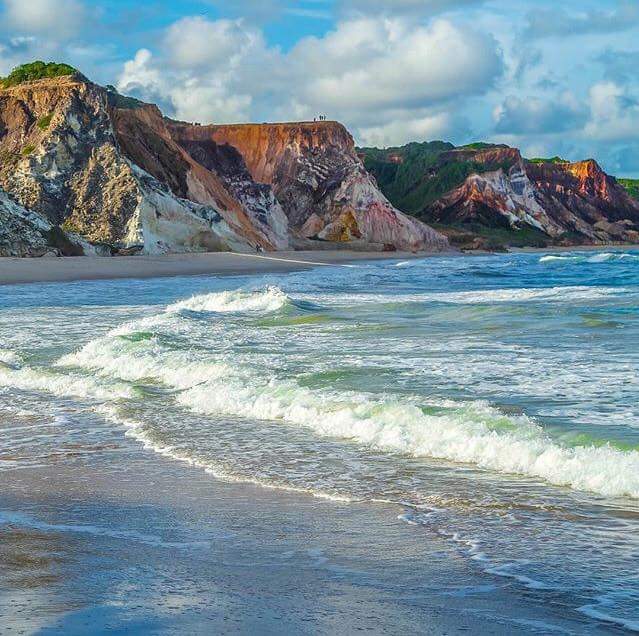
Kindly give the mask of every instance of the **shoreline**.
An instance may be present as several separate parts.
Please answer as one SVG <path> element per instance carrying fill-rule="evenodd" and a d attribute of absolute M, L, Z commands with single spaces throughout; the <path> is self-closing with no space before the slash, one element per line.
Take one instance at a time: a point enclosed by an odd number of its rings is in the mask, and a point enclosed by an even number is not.
<path fill-rule="evenodd" d="M 443 253 L 381 252 L 369 252 L 338 250 L 275 252 L 271 255 L 227 252 L 192 253 L 151 256 L 29 258 L 9 257 L 0 258 L 0 285 L 96 280 L 139 279 L 205 275 L 228 276 L 292 272 L 327 266 L 351 266 L 358 261 L 383 260 L 404 260 L 438 255 Z"/>
<path fill-rule="evenodd" d="M 592 252 L 603 251 L 620 252 L 635 249 L 639 249 L 639 244 L 620 244 L 615 243 L 611 244 L 591 245 L 567 246 L 552 246 L 543 248 L 529 247 L 523 247 L 519 248 L 513 247 L 509 248 L 508 253 L 539 253 L 548 252 L 552 253 L 575 252 Z"/>
<path fill-rule="evenodd" d="M 361 270 L 321 270 L 321 265 L 334 265 L 329 254 L 243 257 L 244 267 L 315 268 L 309 282 L 296 275 L 290 288 L 311 303 L 273 319 L 251 309 L 220 313 L 217 302 L 194 311 L 163 312 L 168 304 L 200 290 L 216 291 L 242 283 L 242 279 L 185 278 L 5 288 L 1 314 L 6 373 L 20 373 L 0 387 L 0 477 L 6 485 L 0 496 L 0 611 L 7 631 L 83 635 L 89 625 L 95 632 L 317 634 L 348 633 L 476 633 L 505 634 L 605 632 L 614 619 L 623 625 L 627 604 L 611 607 L 598 600 L 599 586 L 578 587 L 590 571 L 615 585 L 622 575 L 603 562 L 609 542 L 601 542 L 602 560 L 587 561 L 592 544 L 584 539 L 566 553 L 571 566 L 564 566 L 562 546 L 544 538 L 560 536 L 565 542 L 619 518 L 600 515 L 601 499 L 573 497 L 563 485 L 551 491 L 533 476 L 518 482 L 461 464 L 447 466 L 447 461 L 373 449 L 364 440 L 335 438 L 272 412 L 270 395 L 254 391 L 250 378 L 276 376 L 268 390 L 290 390 L 277 379 L 289 376 L 307 383 L 304 403 L 323 400 L 310 417 L 330 420 L 345 391 L 355 391 L 355 407 L 390 388 L 399 403 L 373 422 L 384 435 L 398 432 L 413 445 L 400 409 L 407 385 L 412 403 L 431 392 L 458 401 L 480 352 L 510 395 L 527 390 L 512 379 L 536 371 L 537 357 L 515 368 L 506 376 L 517 334 L 530 331 L 500 304 L 478 323 L 476 310 L 460 315 L 460 305 L 424 309 L 394 314 L 392 320 L 370 302 L 357 314 L 357 283 L 386 295 L 459 289 L 454 278 L 469 269 L 471 284 L 489 271 L 515 265 L 525 278 L 546 250 L 522 258 L 458 260 L 450 253 L 394 268 L 401 255 L 381 254 L 376 266 L 371 253 L 344 254 L 341 265 Z M 422 393 L 403 369 L 428 346 L 453 387 L 440 390 L 426 374 Z M 220 407 L 217 413 L 180 400 L 188 389 L 205 386 L 206 396 L 259 404 L 259 411 Z M 471 337 L 487 326 L 490 339 L 510 343 L 499 359 L 491 358 L 492 343 L 471 351 L 467 363 L 455 361 L 460 336 Z M 108 334 L 115 334 L 72 368 L 59 365 L 63 358 Z M 515 401 L 499 418 L 521 413 L 536 418 L 535 395 Z M 354 295 L 332 315 L 321 289 Z M 521 340 L 544 354 L 545 330 L 537 330 L 539 311 L 527 312 L 540 340 Z M 585 366 L 584 382 L 597 383 L 602 377 L 595 366 Z M 235 382 L 237 365 L 252 366 L 248 381 Z M 593 526 L 570 526 L 573 516 L 593 517 Z M 474 401 L 487 395 L 473 386 L 469 397 Z M 388 474 L 371 488 L 364 481 Z M 554 396 L 553 383 L 539 391 Z M 539 555 L 533 563 L 521 548 Z M 337 341 L 330 334 L 337 328 L 344 334 Z M 234 260 L 218 255 L 233 271 Z M 422 278 L 424 287 L 405 288 Z M 539 368 L 549 375 L 560 366 Z M 634 509 L 622 511 L 627 524 Z M 310 312 L 328 317 L 317 323 Z M 565 581 L 577 580 L 575 591 Z M 315 375 L 322 385 L 307 382 Z"/>
<path fill-rule="evenodd" d="M 34 258 L 0 257 L 0 286 L 7 285 L 84 281 L 95 280 L 144 279 L 201 275 L 234 276 L 275 273 L 286 273 L 327 266 L 356 266 L 357 261 L 388 260 L 404 260 L 445 256 L 467 257 L 505 254 L 550 253 L 612 251 L 624 251 L 634 248 L 639 249 L 639 245 L 600 245 L 510 248 L 508 252 L 470 251 L 426 252 L 375 252 L 346 250 L 289 251 L 266 254 L 248 254 L 232 252 L 188 253 L 152 256 L 84 257 Z"/>
<path fill-rule="evenodd" d="M 445 538 L 424 528 L 420 533 L 402 519 L 401 505 L 366 501 L 336 502 L 290 491 L 221 479 L 193 465 L 161 456 L 106 422 L 74 416 L 77 424 L 97 427 L 105 443 L 76 456 L 71 451 L 32 467 L 18 467 L 0 472 L 8 485 L 0 495 L 0 572 L 11 572 L 11 576 L 0 577 L 0 613 L 8 630 L 54 634 L 84 634 L 89 624 L 98 634 L 110 631 L 172 634 L 195 633 L 327 634 L 336 633 L 412 633 L 416 626 L 427 626 L 430 634 L 485 633 L 503 636 L 530 634 L 530 624 L 548 632 L 578 633 L 589 625 L 577 613 L 565 616 L 554 608 L 543 609 L 543 595 L 532 591 L 523 596 L 506 578 L 486 576 L 472 567 L 472 559 L 460 556 Z"/>

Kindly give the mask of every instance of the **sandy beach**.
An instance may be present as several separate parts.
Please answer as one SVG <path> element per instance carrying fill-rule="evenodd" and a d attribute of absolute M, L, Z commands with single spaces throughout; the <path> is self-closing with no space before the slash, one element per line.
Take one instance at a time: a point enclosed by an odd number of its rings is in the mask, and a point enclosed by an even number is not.
<path fill-rule="evenodd" d="M 627 352 L 637 305 L 628 278 L 635 275 L 636 253 L 542 263 L 543 249 L 532 254 L 443 256 L 418 260 L 410 253 L 323 252 L 264 255 L 211 254 L 152 257 L 0 260 L 0 277 L 5 283 L 50 282 L 2 287 L 0 299 L 0 633 L 283 634 L 419 633 L 438 634 L 604 634 L 633 623 L 637 604 L 615 591 L 635 573 L 625 555 L 634 549 L 639 510 L 624 494 L 639 492 L 623 448 L 637 444 L 635 429 L 614 429 L 605 463 L 598 461 L 598 448 L 582 447 L 576 479 L 553 430 L 528 425 L 544 421 L 542 411 L 563 420 L 559 434 L 602 436 L 616 412 L 610 386 L 623 386 L 635 354 Z M 562 350 L 540 327 L 540 316 L 568 347 Z M 614 529 L 596 554 L 591 548 L 602 527 Z M 541 452 L 560 459 L 538 472 L 536 459 Z M 626 277 L 622 291 L 604 273 Z M 564 415 L 566 391 L 570 398 L 574 421 Z M 521 450 L 521 463 L 513 470 L 510 458 Z M 634 393 L 615 399 L 635 405 Z M 616 486 L 612 505 L 603 494 Z"/>
<path fill-rule="evenodd" d="M 0 285 L 89 280 L 144 279 L 155 278 L 204 275 L 233 276 L 284 273 L 334 265 L 354 266 L 359 261 L 384 260 L 405 260 L 441 256 L 439 252 L 372 252 L 348 250 L 318 250 L 314 251 L 292 251 L 267 254 L 248 254 L 224 252 L 177 254 L 150 256 L 34 258 L 0 258 Z M 562 247 L 534 248 L 510 248 L 510 253 L 560 253 L 578 251 L 590 252 L 603 250 L 614 252 L 632 249 L 632 245 L 619 245 L 615 244 Z M 465 252 L 450 250 L 445 256 L 483 256 L 492 254 L 481 250 Z"/>
<path fill-rule="evenodd" d="M 455 634 L 459 633 L 514 634 L 545 633 L 560 628 L 577 634 L 584 624 L 561 616 L 561 607 L 541 611 L 536 594 L 523 599 L 508 581 L 471 586 L 473 563 L 467 559 L 449 557 L 445 540 L 424 529 L 421 533 L 397 518 L 403 508 L 387 504 L 339 503 L 300 494 L 220 481 L 202 470 L 155 455 L 108 425 L 92 420 L 104 443 L 49 455 L 38 468 L 3 470 L 0 500 L 0 634 L 36 633 L 40 634 L 127 633 L 301 634 L 402 633 Z"/>
<path fill-rule="evenodd" d="M 275 273 L 282 273 L 338 264 L 350 264 L 361 260 L 396 259 L 404 260 L 432 255 L 423 253 L 419 254 L 399 252 L 371 252 L 336 250 L 319 251 L 279 252 L 271 254 L 247 254 L 224 252 L 193 254 L 176 254 L 157 256 L 90 257 L 38 258 L 0 258 L 0 284 L 18 284 L 38 282 L 60 282 L 80 280 L 101 280 L 131 278 L 141 279 L 212 274 L 221 276 Z"/>

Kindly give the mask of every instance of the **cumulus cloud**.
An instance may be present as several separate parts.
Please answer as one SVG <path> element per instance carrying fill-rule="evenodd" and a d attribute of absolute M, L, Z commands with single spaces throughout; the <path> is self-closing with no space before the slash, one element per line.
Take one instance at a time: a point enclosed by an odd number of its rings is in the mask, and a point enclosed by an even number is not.
<path fill-rule="evenodd" d="M 183 18 L 170 26 L 165 35 L 165 50 L 167 59 L 170 63 L 183 68 L 192 69 L 198 69 L 202 67 L 218 67 L 222 65 L 232 63 L 232 58 L 253 45 L 255 40 L 261 40 L 261 35 L 256 31 L 244 27 L 242 20 L 223 20 L 211 21 L 199 16 Z"/>
<path fill-rule="evenodd" d="M 585 122 L 586 112 L 577 99 L 571 93 L 565 93 L 553 99 L 545 99 L 534 97 L 521 98 L 513 96 L 507 98 L 495 108 L 493 115 L 495 122 L 495 131 L 500 134 L 520 135 L 531 134 L 552 134 L 581 128 Z"/>
<path fill-rule="evenodd" d="M 417 27 L 406 21 L 368 18 L 341 23 L 336 30 L 321 38 L 309 38 L 299 43 L 291 53 L 290 62 L 304 68 L 309 73 L 307 81 L 302 85 L 302 99 L 325 110 L 350 114 L 355 111 L 384 109 L 410 106 L 417 108 L 436 104 L 454 97 L 458 99 L 487 90 L 502 71 L 502 61 L 495 39 L 467 28 L 456 26 L 446 20 L 438 20 L 425 27 Z"/>
<path fill-rule="evenodd" d="M 151 51 L 147 49 L 140 49 L 132 60 L 125 62 L 122 74 L 118 84 L 119 89 L 127 93 L 133 93 L 143 99 L 149 101 L 155 98 L 162 97 L 162 91 L 167 87 L 163 80 L 159 69 L 155 67 Z"/>
<path fill-rule="evenodd" d="M 164 34 L 161 48 L 156 56 L 146 49 L 139 50 L 134 58 L 126 62 L 117 85 L 122 92 L 134 94 L 145 100 L 160 102 L 166 113 L 181 119 L 199 121 L 231 122 L 249 119 L 253 96 L 262 92 L 267 78 L 275 76 L 269 69 L 275 66 L 279 52 L 268 48 L 260 30 L 241 19 L 212 21 L 202 17 L 186 17 L 171 25 Z"/>
<path fill-rule="evenodd" d="M 83 4 L 78 0 L 4 0 L 6 18 L 11 27 L 32 34 L 43 34 L 56 39 L 62 39 L 76 33 L 86 18 L 86 10 Z"/>
<path fill-rule="evenodd" d="M 361 133 L 362 138 L 389 141 L 417 134 L 422 138 L 451 130 L 452 117 L 442 114 L 451 99 L 457 104 L 466 97 L 484 93 L 502 72 L 503 63 L 497 43 L 492 37 L 445 20 L 436 20 L 424 27 L 405 19 L 359 18 L 343 21 L 323 37 L 306 37 L 286 53 L 267 45 L 261 30 L 241 20 L 208 20 L 202 17 L 188 17 L 170 26 L 161 40 L 161 48 L 153 54 L 143 49 L 125 64 L 119 83 L 119 89 L 156 102 L 161 94 L 169 100 L 168 113 L 183 119 L 221 122 L 264 119 L 275 116 L 281 119 L 310 118 L 321 113 L 344 122 Z"/>
<path fill-rule="evenodd" d="M 374 126 L 365 126 L 355 129 L 356 136 L 360 144 L 364 146 L 381 147 L 387 147 L 393 145 L 401 145 L 414 141 L 441 139 L 447 140 L 468 131 L 468 123 L 461 118 L 454 115 L 449 112 L 441 112 L 417 116 L 412 112 L 397 115 L 386 123 Z"/>
<path fill-rule="evenodd" d="M 247 118 L 251 99 L 250 95 L 234 94 L 229 91 L 224 77 L 210 78 L 207 83 L 184 74 L 177 76 L 162 70 L 163 62 L 154 58 L 153 54 L 148 49 L 140 49 L 132 60 L 125 63 L 123 72 L 118 82 L 118 89 L 125 94 L 134 94 L 145 101 L 156 103 L 165 113 L 181 119 L 204 122 L 212 121 L 221 122 L 241 121 Z"/>

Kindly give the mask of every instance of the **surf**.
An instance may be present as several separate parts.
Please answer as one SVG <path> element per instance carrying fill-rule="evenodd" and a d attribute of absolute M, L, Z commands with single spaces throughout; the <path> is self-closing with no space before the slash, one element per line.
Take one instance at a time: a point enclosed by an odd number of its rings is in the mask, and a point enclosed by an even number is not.
<path fill-rule="evenodd" d="M 353 391 L 336 391 L 306 388 L 294 379 L 252 368 L 231 352 L 215 356 L 167 347 L 160 336 L 178 329 L 176 322 L 188 322 L 191 318 L 178 314 L 185 306 L 178 302 L 162 314 L 123 326 L 58 360 L 55 367 L 70 374 L 63 380 L 57 379 L 51 386 L 55 391 L 74 390 L 78 372 L 98 377 L 98 384 L 107 378 L 120 387 L 123 383 L 156 382 L 176 391 L 176 403 L 204 416 L 228 415 L 272 420 L 309 429 L 318 435 L 361 444 L 373 450 L 464 463 L 501 473 L 542 479 L 548 483 L 607 496 L 639 498 L 639 452 L 618 450 L 611 445 L 568 446 L 552 438 L 539 424 L 525 415 L 510 417 L 486 402 L 459 403 L 435 408 L 420 396 L 384 396 Z M 227 307 L 236 312 L 275 311 L 291 301 L 284 293 L 268 290 L 214 295 L 185 302 L 190 307 Z M 149 329 L 149 324 L 154 324 L 154 336 L 142 339 L 134 338 L 136 333 Z M 43 381 L 32 385 L 46 388 L 48 383 Z"/>

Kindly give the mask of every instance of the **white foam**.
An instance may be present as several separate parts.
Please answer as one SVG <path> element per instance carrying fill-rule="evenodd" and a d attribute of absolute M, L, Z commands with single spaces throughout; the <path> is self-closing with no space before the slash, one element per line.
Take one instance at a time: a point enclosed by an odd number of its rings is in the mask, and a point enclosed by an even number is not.
<path fill-rule="evenodd" d="M 639 254 L 629 253 L 616 253 L 602 252 L 590 256 L 582 255 L 548 255 L 540 257 L 539 263 L 585 263 L 596 264 L 623 261 L 628 261 L 639 260 Z"/>
<path fill-rule="evenodd" d="M 22 357 L 14 351 L 0 348 L 0 364 L 3 365 L 15 368 L 22 365 Z"/>
<path fill-rule="evenodd" d="M 470 291 L 433 295 L 428 299 L 444 302 L 465 304 L 515 302 L 544 301 L 548 300 L 566 302 L 582 300 L 596 299 L 627 292 L 623 289 L 606 287 L 570 286 L 563 287 L 503 289 Z"/>
<path fill-rule="evenodd" d="M 107 399 L 130 398 L 134 396 L 133 388 L 120 382 L 101 382 L 94 378 L 79 374 L 65 373 L 54 373 L 36 368 L 24 367 L 15 369 L 0 366 L 0 386 L 12 387 L 29 391 L 43 391 L 60 396 L 69 396 L 103 400 Z"/>
<path fill-rule="evenodd" d="M 328 304 L 332 301 L 343 304 L 351 304 L 420 303 L 435 302 L 453 304 L 483 304 L 549 301 L 554 302 L 572 302 L 586 300 L 595 300 L 630 293 L 627 288 L 583 286 L 558 286 L 547 288 L 507 288 L 478 290 L 454 292 L 442 292 L 422 294 L 398 294 L 393 296 L 377 294 L 351 294 L 347 296 L 333 296 L 321 299 L 323 304 Z"/>
<path fill-rule="evenodd" d="M 174 400 L 198 413 L 273 420 L 308 429 L 319 435 L 356 442 L 377 450 L 467 463 L 495 471 L 538 478 L 552 484 L 606 495 L 639 498 L 639 452 L 623 451 L 607 446 L 566 447 L 549 437 L 542 428 L 525 416 L 509 418 L 485 403 L 459 404 L 440 414 L 431 414 L 422 408 L 416 398 L 384 396 L 354 392 L 314 390 L 299 385 L 295 380 L 279 378 L 272 372 L 241 363 L 231 352 L 222 358 L 187 350 L 175 350 L 164 345 L 161 339 L 152 336 L 141 340 L 122 338 L 122 334 L 133 334 L 153 321 L 157 330 L 173 333 L 178 323 L 189 321 L 173 311 L 177 306 L 241 308 L 272 307 L 289 301 L 280 290 L 269 289 L 264 291 L 214 294 L 175 305 L 166 313 L 129 324 L 89 343 L 77 352 L 63 357 L 58 363 L 59 373 L 45 373 L 28 369 L 13 371 L 0 368 L 0 383 L 9 382 L 18 386 L 74 395 L 89 395 L 109 399 L 131 396 L 131 388 L 122 382 L 158 382 L 176 391 Z"/>
<path fill-rule="evenodd" d="M 619 592 L 606 594 L 596 597 L 595 603 L 585 605 L 577 608 L 578 611 L 585 615 L 595 619 L 620 626 L 626 630 L 635 632 L 639 632 L 639 621 L 620 616 L 617 616 L 612 613 L 614 607 L 620 602 L 628 606 L 636 608 L 639 601 L 638 595 L 631 590 L 627 592 Z"/>
<path fill-rule="evenodd" d="M 200 311 L 224 313 L 233 312 L 272 312 L 277 311 L 286 305 L 289 301 L 288 296 L 280 289 L 276 287 L 269 287 L 262 291 L 254 292 L 240 290 L 232 291 L 226 291 L 196 296 L 169 306 L 167 312 L 176 312 L 184 310 L 191 311 Z"/>
<path fill-rule="evenodd" d="M 188 548 L 210 548 L 210 541 L 184 542 L 168 542 L 155 535 L 147 535 L 134 531 L 113 529 L 96 526 L 71 523 L 57 523 L 53 524 L 36 519 L 23 514 L 10 511 L 0 511 L 0 524 L 31 528 L 51 532 L 82 534 L 138 542 L 156 547 L 181 549 Z"/>
<path fill-rule="evenodd" d="M 502 414 L 485 406 L 488 417 L 482 417 L 464 408 L 445 416 L 426 415 L 417 405 L 391 400 L 376 400 L 357 394 L 334 396 L 312 392 L 291 382 L 271 381 L 260 386 L 251 386 L 235 379 L 227 379 L 221 386 L 205 384 L 195 387 L 179 395 L 177 400 L 198 412 L 211 414 L 220 413 L 285 421 L 309 428 L 321 435 L 357 441 L 379 450 L 399 452 L 414 456 L 438 458 L 473 464 L 496 471 L 538 477 L 551 483 L 609 495 L 639 497 L 639 453 L 618 451 L 608 447 L 563 448 L 546 437 L 541 429 L 524 417 L 513 420 L 513 432 L 498 432 L 490 428 L 490 420 L 504 420 Z"/>
<path fill-rule="evenodd" d="M 179 391 L 174 399 L 198 413 L 275 420 L 307 428 L 319 435 L 355 441 L 375 449 L 473 464 L 485 469 L 540 478 L 552 484 L 613 496 L 639 497 L 639 452 L 621 451 L 608 446 L 565 447 L 549 438 L 542 428 L 526 417 L 509 418 L 485 403 L 463 404 L 440 415 L 427 414 L 415 400 L 349 392 L 338 393 L 308 389 L 291 380 L 282 379 L 230 361 L 193 358 L 193 353 L 167 350 L 155 341 L 131 342 L 111 335 L 92 342 L 78 352 L 62 359 L 59 364 L 77 366 L 120 380 L 153 379 Z"/>
<path fill-rule="evenodd" d="M 348 503 L 354 500 L 348 497 L 333 493 L 329 493 L 315 489 L 298 488 L 287 484 L 232 474 L 209 460 L 205 460 L 168 444 L 161 444 L 153 440 L 143 423 L 121 416 L 116 409 L 109 407 L 103 407 L 100 411 L 112 421 L 127 429 L 127 435 L 142 443 L 145 448 L 170 459 L 182 462 L 202 470 L 220 480 L 231 483 L 247 483 L 270 489 L 292 492 L 310 495 L 316 498 L 342 503 Z"/>
<path fill-rule="evenodd" d="M 565 256 L 551 255 L 548 255 L 540 257 L 539 262 L 542 263 L 563 262 L 572 261 L 576 261 L 583 260 L 583 257 L 575 256 Z"/>

